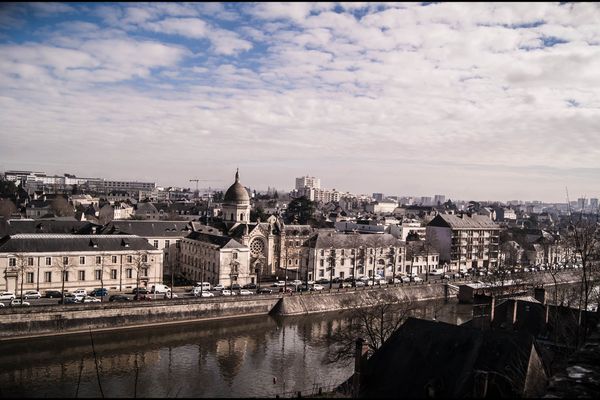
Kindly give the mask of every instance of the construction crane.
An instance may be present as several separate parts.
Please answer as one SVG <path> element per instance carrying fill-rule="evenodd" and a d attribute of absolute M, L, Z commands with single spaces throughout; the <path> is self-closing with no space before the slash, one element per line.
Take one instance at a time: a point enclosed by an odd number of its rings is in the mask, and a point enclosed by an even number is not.
<path fill-rule="evenodd" d="M 189 182 L 196 182 L 196 191 L 198 191 L 198 183 L 199 181 L 208 182 L 214 182 L 217 180 L 200 179 L 190 179 Z"/>

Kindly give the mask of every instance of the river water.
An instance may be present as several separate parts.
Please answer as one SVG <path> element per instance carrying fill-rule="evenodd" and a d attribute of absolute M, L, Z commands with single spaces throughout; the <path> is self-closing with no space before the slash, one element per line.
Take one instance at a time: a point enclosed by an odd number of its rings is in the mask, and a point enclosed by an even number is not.
<path fill-rule="evenodd" d="M 260 397 L 290 396 L 300 391 L 305 395 L 315 393 L 319 387 L 326 391 L 338 385 L 351 376 L 354 365 L 332 364 L 326 361 L 331 334 L 347 320 L 347 314 L 333 312 L 315 315 L 280 318 L 265 316 L 216 321 L 206 321 L 151 328 L 147 327 L 115 331 L 31 339 L 0 343 L 0 397 Z M 453 303 L 444 305 L 440 302 L 421 302 L 415 316 L 455 323 L 470 319 L 471 307 Z"/>

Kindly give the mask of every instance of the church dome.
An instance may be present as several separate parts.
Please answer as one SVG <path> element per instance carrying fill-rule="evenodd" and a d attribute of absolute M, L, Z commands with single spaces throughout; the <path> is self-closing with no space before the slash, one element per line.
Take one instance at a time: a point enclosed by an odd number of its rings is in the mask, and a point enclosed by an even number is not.
<path fill-rule="evenodd" d="M 235 183 L 229 187 L 224 196 L 224 202 L 229 203 L 249 203 L 250 199 L 247 191 L 244 186 L 239 183 L 239 173 L 240 172 L 236 171 L 235 179 Z"/>

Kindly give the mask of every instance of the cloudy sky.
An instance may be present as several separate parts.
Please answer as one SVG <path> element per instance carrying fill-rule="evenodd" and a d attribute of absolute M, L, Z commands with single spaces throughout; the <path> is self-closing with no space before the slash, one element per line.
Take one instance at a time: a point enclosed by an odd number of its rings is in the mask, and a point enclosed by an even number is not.
<path fill-rule="evenodd" d="M 189 179 L 207 179 L 199 186 L 228 187 L 238 166 L 243 184 L 259 190 L 271 186 L 291 190 L 296 176 L 319 176 L 323 187 L 358 193 L 429 196 L 441 193 L 453 199 L 509 199 L 564 201 L 566 186 L 572 199 L 581 196 L 600 197 L 600 12 L 599 4 L 505 3 L 390 4 L 384 3 L 134 3 L 58 3 L 2 4 L 0 10 L 0 170 L 26 169 L 119 179 L 156 181 L 160 185 L 196 186 Z"/>

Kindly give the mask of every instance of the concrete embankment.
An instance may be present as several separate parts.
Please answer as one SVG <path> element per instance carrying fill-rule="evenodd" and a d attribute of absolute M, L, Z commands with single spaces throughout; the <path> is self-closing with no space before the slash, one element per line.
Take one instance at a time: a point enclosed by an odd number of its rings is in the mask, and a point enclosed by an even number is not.
<path fill-rule="evenodd" d="M 12 338 L 53 335 L 82 332 L 89 330 L 115 329 L 139 326 L 213 319 L 241 317 L 257 315 L 267 315 L 273 308 L 278 301 L 278 297 L 272 296 L 258 296 L 253 298 L 237 299 L 224 298 L 212 299 L 180 299 L 128 304 L 122 303 L 114 303 L 55 306 L 47 306 L 13 309 L 0 309 L 0 340 Z"/>
<path fill-rule="evenodd" d="M 370 288 L 366 288 L 355 290 L 344 291 L 344 290 L 306 295 L 295 295 L 282 297 L 271 311 L 271 315 L 279 315 L 283 316 L 307 314 L 353 309 L 360 305 L 360 307 L 367 307 L 375 305 L 383 299 L 387 302 L 402 302 L 438 299 L 444 298 L 444 289 L 443 285 L 426 285 L 400 286 L 392 286 L 380 289 Z"/>

